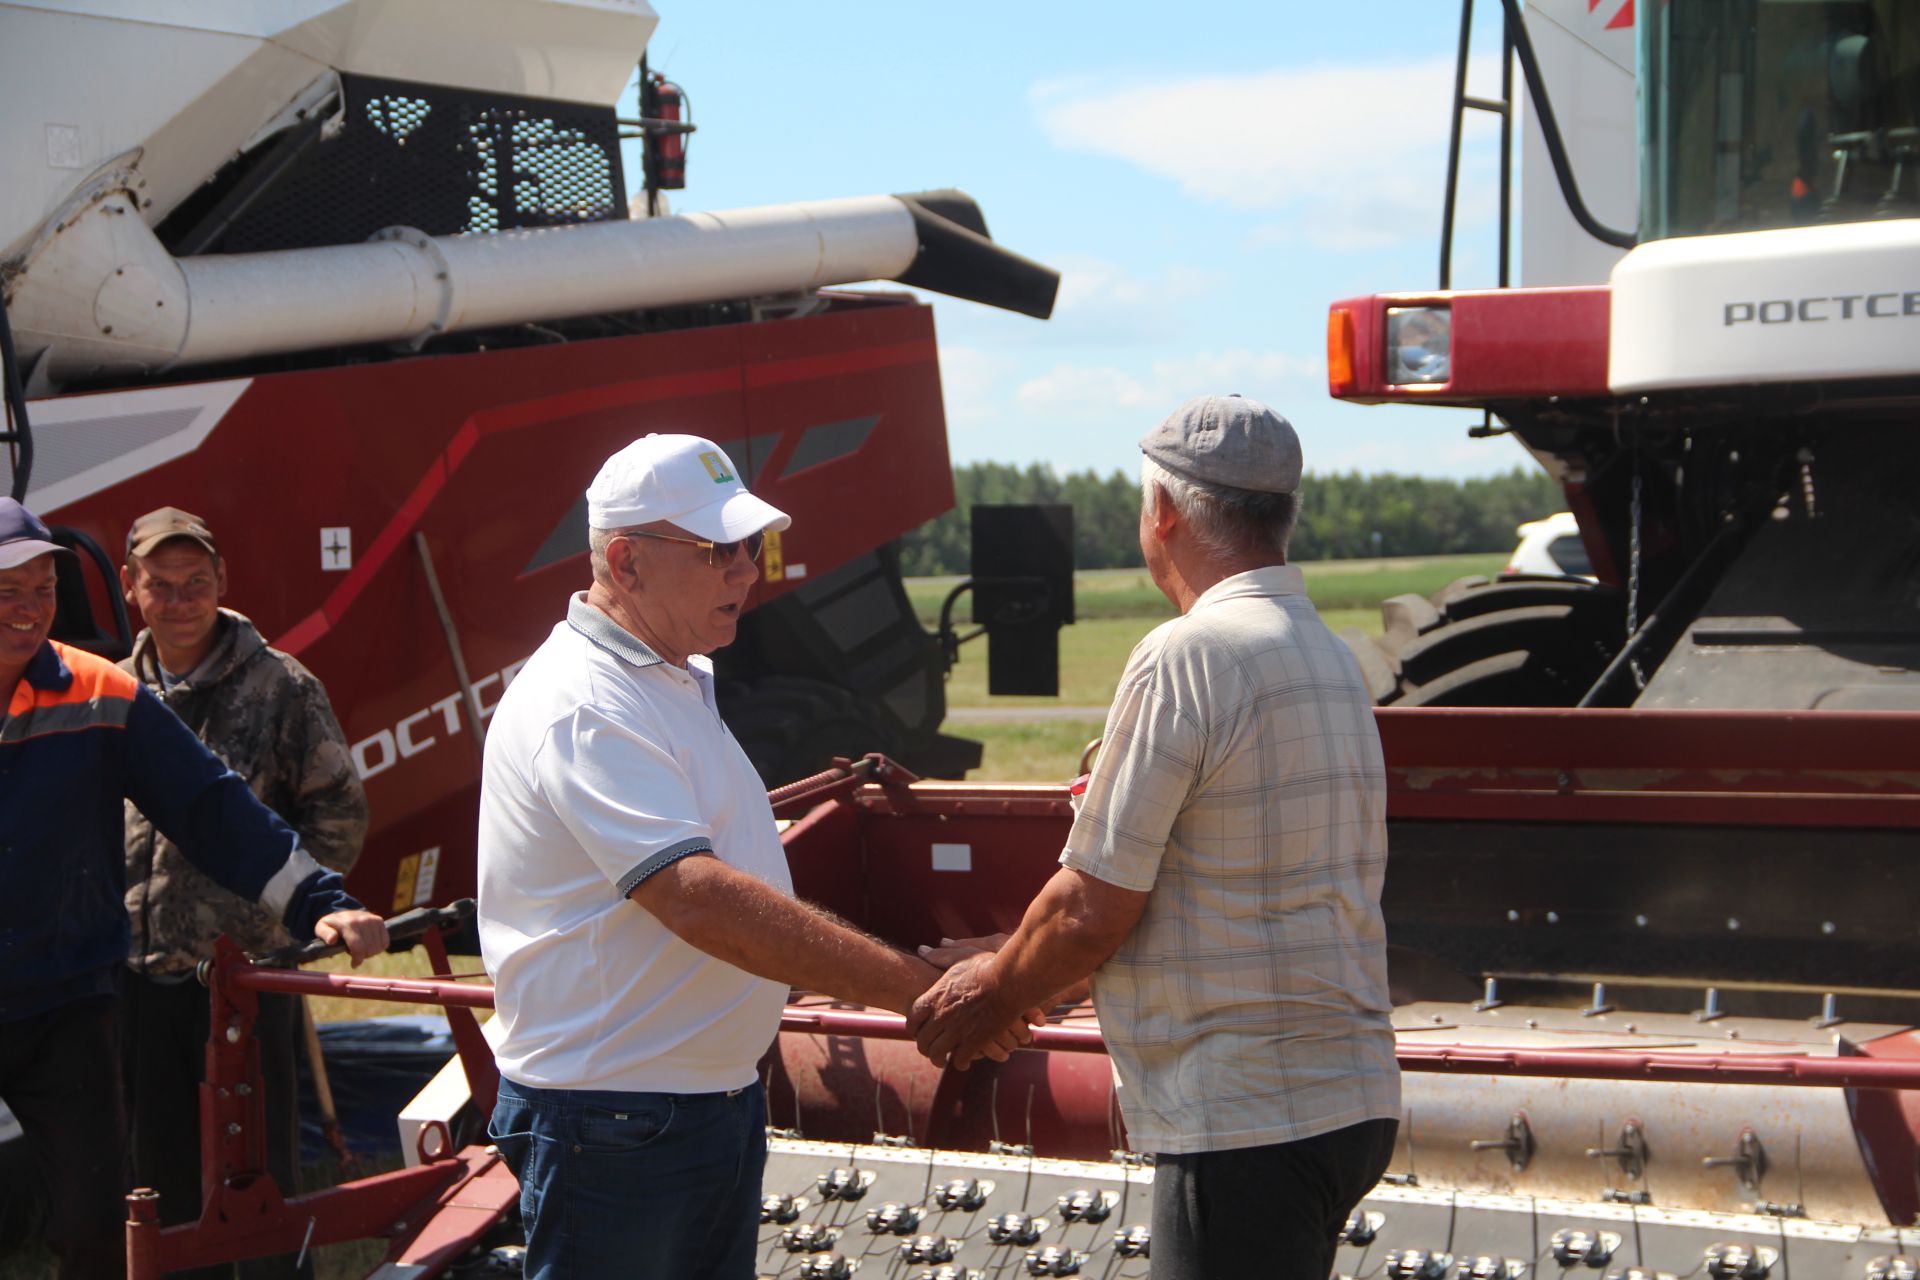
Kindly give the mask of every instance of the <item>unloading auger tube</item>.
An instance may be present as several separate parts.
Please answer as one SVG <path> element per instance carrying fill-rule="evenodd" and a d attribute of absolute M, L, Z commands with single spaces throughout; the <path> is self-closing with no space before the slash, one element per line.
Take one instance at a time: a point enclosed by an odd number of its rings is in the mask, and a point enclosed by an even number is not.
<path fill-rule="evenodd" d="M 142 178 L 126 168 L 100 177 L 52 220 L 16 262 L 0 265 L 10 283 L 7 302 L 22 360 L 58 380 L 163 370 L 267 355 L 371 344 L 423 344 L 439 335 L 541 321 L 788 294 L 862 281 L 893 280 L 1044 318 L 1052 312 L 1058 274 L 995 245 L 973 200 L 958 192 L 868 196 L 480 235 L 432 236 L 404 226 L 384 229 L 366 243 L 244 254 L 173 258 L 140 215 Z"/>

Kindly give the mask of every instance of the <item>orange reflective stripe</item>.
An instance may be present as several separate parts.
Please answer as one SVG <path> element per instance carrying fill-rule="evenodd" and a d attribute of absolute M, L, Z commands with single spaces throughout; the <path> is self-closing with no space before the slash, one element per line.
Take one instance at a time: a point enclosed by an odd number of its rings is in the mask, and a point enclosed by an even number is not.
<path fill-rule="evenodd" d="M 107 660 L 56 641 L 52 642 L 57 653 L 72 673 L 72 681 L 65 690 L 33 690 L 36 705 L 46 707 L 89 702 L 105 698 L 114 698 L 132 701 L 138 689 L 138 679 Z"/>

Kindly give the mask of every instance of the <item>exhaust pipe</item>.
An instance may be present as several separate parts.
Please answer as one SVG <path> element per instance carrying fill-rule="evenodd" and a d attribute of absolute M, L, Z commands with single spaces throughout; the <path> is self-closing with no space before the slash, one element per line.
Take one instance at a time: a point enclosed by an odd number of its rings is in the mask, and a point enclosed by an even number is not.
<path fill-rule="evenodd" d="M 366 243 L 246 254 L 172 258 L 139 215 L 134 174 L 122 170 L 99 183 L 56 218 L 12 268 L 8 304 L 21 357 L 59 380 L 156 371 L 275 354 L 372 344 L 423 345 L 438 335 L 576 317 L 799 292 L 864 281 L 890 280 L 1044 318 L 1051 314 L 1059 275 L 992 242 L 975 202 L 959 191 L 861 197 L 473 236 L 430 236 L 405 226 L 385 229 Z"/>

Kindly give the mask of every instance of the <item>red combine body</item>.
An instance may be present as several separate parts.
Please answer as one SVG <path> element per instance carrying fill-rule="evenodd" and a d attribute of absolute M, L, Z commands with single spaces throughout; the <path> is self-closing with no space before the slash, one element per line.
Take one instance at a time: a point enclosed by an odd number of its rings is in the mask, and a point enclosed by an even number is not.
<path fill-rule="evenodd" d="M 892 543 L 954 502 L 931 308 L 902 293 L 836 293 L 836 285 L 885 278 L 1046 316 L 1058 277 L 994 245 L 978 207 L 957 191 L 859 198 L 680 216 L 643 216 L 684 183 L 684 94 L 642 67 L 640 117 L 622 122 L 612 101 L 640 58 L 654 21 L 648 8 L 521 0 L 491 38 L 543 49 L 544 66 L 445 44 L 433 13 L 387 0 L 313 0 L 314 12 L 358 16 L 382 41 L 337 43 L 268 5 L 165 28 L 178 62 L 138 53 L 150 81 L 104 103 L 53 77 L 16 129 L 59 133 L 58 119 L 102 117 L 70 167 L 10 189 L 0 207 L 12 438 L 0 474 L 93 562 L 85 583 L 66 582 L 55 636 L 117 657 L 131 641 L 114 574 L 128 522 L 160 504 L 195 510 L 231 545 L 231 600 L 325 682 L 369 791 L 374 829 L 349 885 L 369 903 L 401 910 L 470 894 L 480 738 L 491 706 L 585 581 L 585 486 L 605 456 L 648 431 L 694 432 L 721 443 L 744 478 L 796 521 L 770 545 L 752 611 L 718 666 L 723 714 L 770 785 L 817 770 L 837 755 L 884 749 L 928 775 L 957 777 L 980 759 L 977 744 L 941 735 L 947 653 L 907 606 Z M 138 20 L 25 5 L 9 29 L 46 55 L 135 53 L 160 36 Z M 646 180 L 631 217 L 618 146 L 624 127 L 645 139 Z M 220 60 L 236 46 L 255 50 L 251 71 Z"/>
<path fill-rule="evenodd" d="M 265 633 L 323 676 L 367 787 L 376 825 L 351 885 L 366 901 L 398 910 L 472 895 L 478 747 L 453 657 L 463 660 L 483 724 L 503 688 L 580 587 L 585 553 L 584 486 L 603 457 L 645 432 L 696 429 L 730 449 L 757 491 L 797 516 L 756 593 L 756 606 L 817 585 L 953 504 L 930 308 L 904 300 L 850 300 L 813 317 L 175 385 L 164 393 L 199 442 L 159 465 L 48 511 L 48 518 L 115 550 L 132 518 L 169 502 L 200 513 L 235 544 L 230 588 Z M 61 440 L 80 424 L 137 420 L 156 392 L 88 394 L 34 405 L 42 439 Z M 927 686 L 930 720 L 909 726 L 928 740 L 938 723 L 939 673 L 924 660 L 914 676 Z"/>

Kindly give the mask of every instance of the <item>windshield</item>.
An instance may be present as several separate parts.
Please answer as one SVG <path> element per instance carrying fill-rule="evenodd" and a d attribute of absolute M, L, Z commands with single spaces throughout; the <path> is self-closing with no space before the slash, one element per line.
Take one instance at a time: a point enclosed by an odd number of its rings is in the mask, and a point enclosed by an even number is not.
<path fill-rule="evenodd" d="M 1641 7 L 1642 239 L 1920 215 L 1920 4 L 1902 0 L 1680 0 Z"/>

